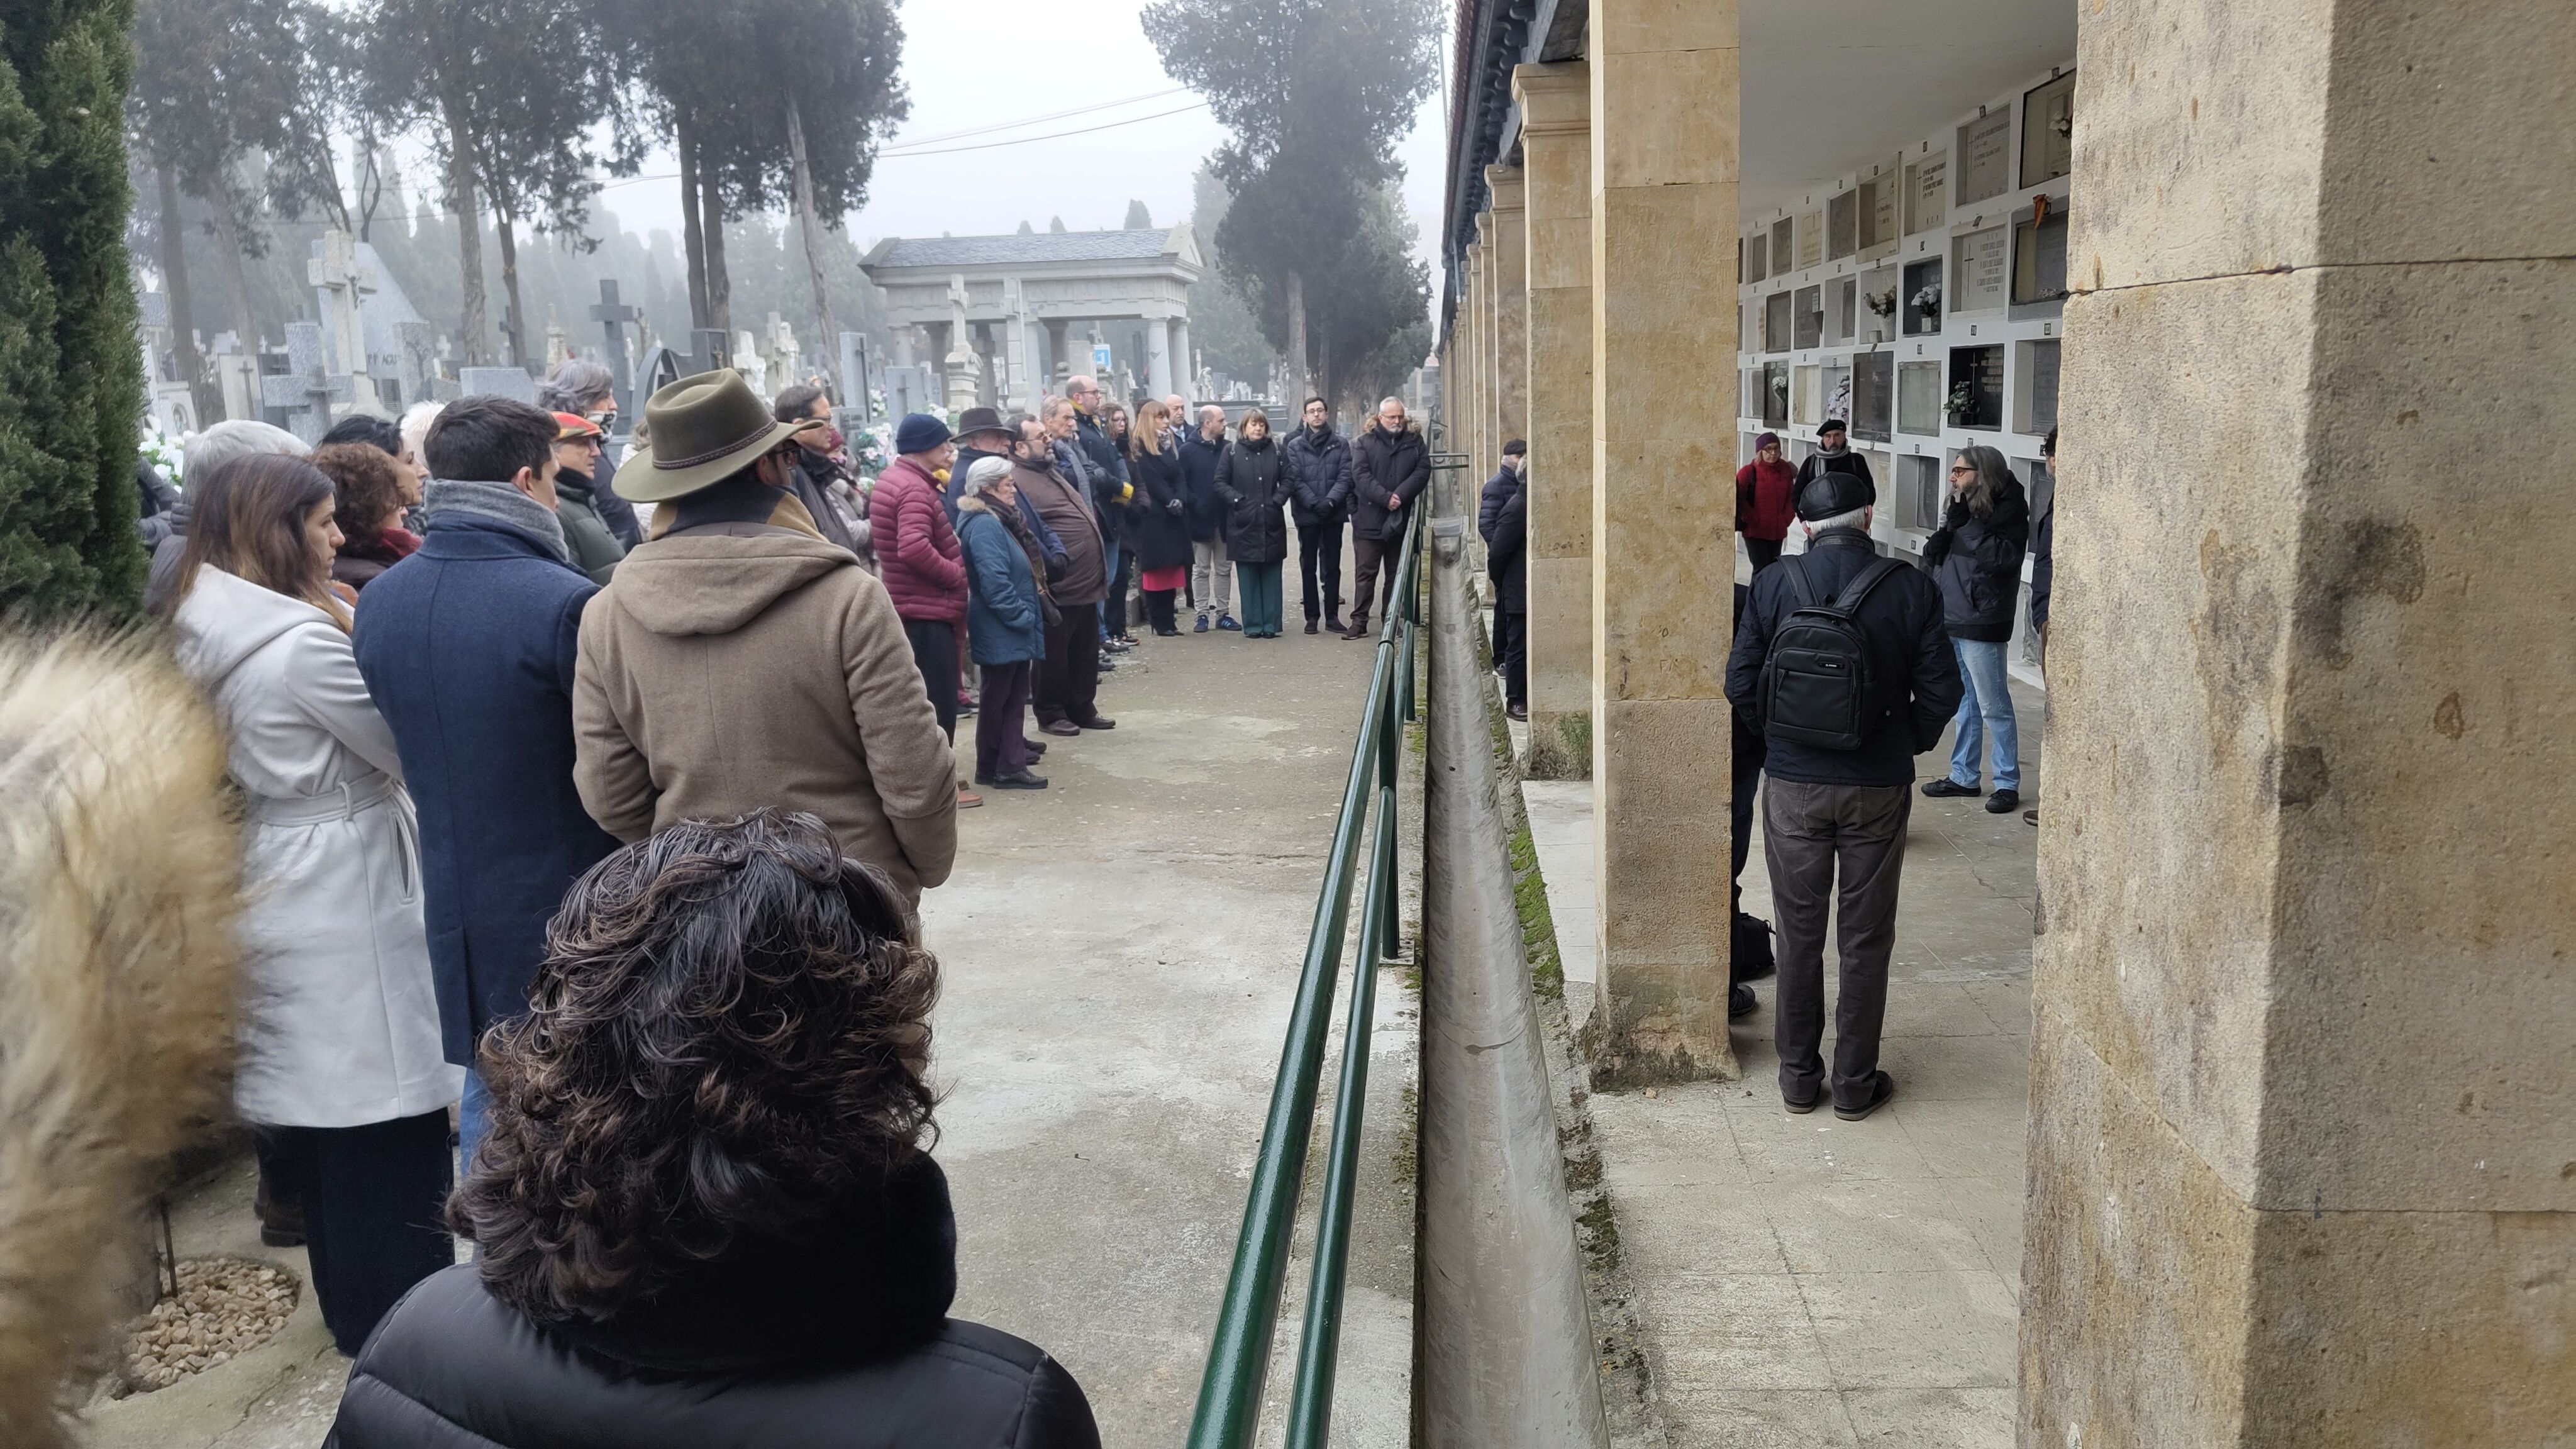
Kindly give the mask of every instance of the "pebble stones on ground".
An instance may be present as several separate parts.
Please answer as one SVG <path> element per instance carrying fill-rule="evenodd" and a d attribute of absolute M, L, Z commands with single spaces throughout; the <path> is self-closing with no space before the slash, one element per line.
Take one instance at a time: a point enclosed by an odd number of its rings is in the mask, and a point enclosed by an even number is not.
<path fill-rule="evenodd" d="M 128 1392 L 146 1392 L 170 1386 L 188 1375 L 224 1363 L 268 1341 L 285 1324 L 296 1305 L 300 1286 L 293 1272 L 276 1264 L 231 1257 L 184 1259 L 177 1268 L 178 1294 L 161 1300 L 129 1329 L 124 1352 L 124 1384 Z"/>

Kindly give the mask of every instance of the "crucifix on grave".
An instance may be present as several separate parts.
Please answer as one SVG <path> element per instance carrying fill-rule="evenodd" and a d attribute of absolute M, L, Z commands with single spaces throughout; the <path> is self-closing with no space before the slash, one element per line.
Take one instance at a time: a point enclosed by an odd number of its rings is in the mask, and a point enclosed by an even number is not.
<path fill-rule="evenodd" d="M 948 285 L 948 300 L 951 317 L 949 329 L 949 350 L 943 361 L 947 404 L 952 411 L 975 406 L 979 388 L 975 374 L 977 363 L 971 348 L 967 321 L 968 295 L 964 276 L 951 275 Z"/>
<path fill-rule="evenodd" d="M 354 394 L 351 375 L 326 373 L 322 326 L 309 322 L 287 323 L 288 371 L 260 377 L 262 407 L 285 414 L 284 426 L 307 444 L 317 444 L 332 422 L 335 404 L 349 403 Z"/>
<path fill-rule="evenodd" d="M 346 380 L 345 396 L 350 411 L 383 412 L 369 373 L 362 298 L 378 288 L 377 272 L 358 263 L 354 235 L 333 229 L 321 238 L 322 255 L 308 260 L 308 282 L 324 292 L 329 360 L 336 360 Z M 342 396 L 340 379 L 334 378 L 334 396 Z"/>
<path fill-rule="evenodd" d="M 643 314 L 638 308 L 620 303 L 618 283 L 613 279 L 602 279 L 599 284 L 601 301 L 589 309 L 590 318 L 603 324 L 615 398 L 621 420 L 637 416 L 624 324 L 641 322 Z"/>

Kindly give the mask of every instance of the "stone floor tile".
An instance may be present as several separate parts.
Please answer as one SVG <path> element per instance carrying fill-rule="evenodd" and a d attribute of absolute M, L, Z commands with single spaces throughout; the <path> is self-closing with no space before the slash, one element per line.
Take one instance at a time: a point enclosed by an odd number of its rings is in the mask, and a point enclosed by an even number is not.
<path fill-rule="evenodd" d="M 1794 1180 L 1764 1184 L 1760 1202 L 1769 1219 L 1769 1229 L 1790 1269 L 1798 1273 L 1992 1270 L 1992 1264 L 1974 1229 L 1987 1204 L 1976 1197 L 1955 1194 L 1948 1180 Z"/>
<path fill-rule="evenodd" d="M 1596 1142 L 1614 1195 L 1632 1186 L 1667 1186 L 1701 1184 L 1745 1184 L 1752 1180 L 1743 1163 L 1722 1098 L 1742 1089 L 1739 1085 L 1715 1084 L 1662 1089 L 1653 1100 L 1634 1092 L 1593 1094 L 1589 1099 Z"/>
<path fill-rule="evenodd" d="M 2014 1449 L 2016 1401 L 2011 1387 L 1927 1389 L 1855 1389 L 1842 1392 L 1843 1404 L 1864 1449 Z"/>
<path fill-rule="evenodd" d="M 2028 1033 L 2032 1019 L 2032 989 L 2029 977 L 2025 975 L 1965 981 L 1959 984 L 1996 1023 L 1999 1029 L 2009 1033 Z"/>
<path fill-rule="evenodd" d="M 1775 1093 L 1766 1101 L 1730 1102 L 1729 1117 L 1749 1174 L 1756 1183 L 1798 1178 L 1919 1180 L 1937 1177 L 1935 1170 L 1892 1118 L 1879 1116 L 1857 1123 L 1842 1123 L 1826 1107 L 1801 1117 L 1784 1112 Z"/>
<path fill-rule="evenodd" d="M 1962 1100 L 1929 1099 L 1902 1094 L 1888 1109 L 1940 1177 L 2007 1179 L 2019 1184 L 2025 1174 L 2027 1158 L 2026 1100 L 2006 1097 Z"/>
<path fill-rule="evenodd" d="M 1652 1329 L 1648 1342 L 1651 1368 L 1666 1393 L 1776 1389 L 1831 1389 L 1835 1380 L 1794 1277 L 1786 1274 L 1674 1274 L 1635 1278 L 1638 1311 Z"/>
<path fill-rule="evenodd" d="M 1948 982 L 1891 982 L 1883 1026 L 1883 1037 L 1908 1036 L 1988 1036 L 2002 1031 L 1984 1007 L 1959 984 Z"/>
<path fill-rule="evenodd" d="M 2028 1086 L 2028 1035 L 1998 1035 L 1961 1037 L 1891 1036 L 1882 1039 L 1880 1065 L 1898 1080 L 1900 1100 L 1933 1101 L 1985 1099 L 2026 1102 Z"/>
<path fill-rule="evenodd" d="M 1619 1229 L 1622 1260 L 1634 1281 L 1688 1274 L 1787 1274 L 1791 1267 L 1778 1242 L 1764 1204 L 1764 1194 L 1751 1183 L 1632 1185 L 1614 1177 L 1607 1181 Z"/>
<path fill-rule="evenodd" d="M 2017 1362 L 2017 1306 L 2011 1292 L 1993 1270 L 1975 1269 L 1907 1272 L 1799 1274 L 1795 1279 L 1832 1367 L 1833 1381 L 1840 1388 L 1918 1388 L 2011 1387 Z"/>
<path fill-rule="evenodd" d="M 1681 1443 L 1704 1449 L 1860 1449 L 1841 1396 L 1830 1390 L 1746 1390 L 1723 1385 L 1658 1385 L 1658 1390 Z"/>

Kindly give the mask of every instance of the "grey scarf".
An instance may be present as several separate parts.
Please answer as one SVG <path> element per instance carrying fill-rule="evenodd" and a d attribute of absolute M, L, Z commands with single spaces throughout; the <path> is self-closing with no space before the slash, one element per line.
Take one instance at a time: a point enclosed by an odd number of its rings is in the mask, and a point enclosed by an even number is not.
<path fill-rule="evenodd" d="M 570 553 L 559 518 L 549 510 L 505 482 L 431 479 L 425 483 L 423 505 L 433 528 L 445 513 L 475 515 L 495 520 L 535 536 L 559 559 L 570 563 Z"/>

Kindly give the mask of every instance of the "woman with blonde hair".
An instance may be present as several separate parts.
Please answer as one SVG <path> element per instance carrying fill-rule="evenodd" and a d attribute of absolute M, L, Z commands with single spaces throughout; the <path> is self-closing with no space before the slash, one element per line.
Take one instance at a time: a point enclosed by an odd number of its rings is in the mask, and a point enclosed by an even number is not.
<path fill-rule="evenodd" d="M 1235 563 L 1245 638 L 1279 638 L 1283 622 L 1281 570 L 1287 547 L 1288 530 L 1284 510 L 1292 491 L 1281 451 L 1274 443 L 1267 414 L 1255 406 L 1244 411 L 1238 419 L 1236 440 L 1229 446 L 1217 467 L 1216 487 L 1225 507 L 1225 534 L 1228 556 Z"/>
<path fill-rule="evenodd" d="M 195 513 L 167 611 L 182 669 L 206 691 L 228 731 L 227 770 L 245 798 L 242 1027 L 233 1101 L 242 1119 L 272 1131 L 284 1182 L 301 1202 L 315 1294 L 340 1351 L 353 1356 L 382 1317 L 413 1284 L 454 1260 L 449 1238 L 437 1225 L 451 1177 L 446 1109 L 460 1098 L 461 1070 L 445 1062 L 425 932 L 416 825 L 393 736 L 376 710 L 353 656 L 349 615 L 329 586 L 340 534 L 333 481 L 304 458 L 266 454 L 233 459 L 190 481 Z"/>
<path fill-rule="evenodd" d="M 1164 402 L 1150 399 L 1141 404 L 1127 444 L 1131 479 L 1141 495 L 1136 529 L 1142 588 L 1152 626 L 1158 637 L 1177 637 L 1176 598 L 1187 585 L 1192 558 L 1182 472 L 1170 435 L 1170 414 Z"/>

